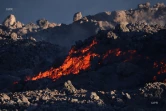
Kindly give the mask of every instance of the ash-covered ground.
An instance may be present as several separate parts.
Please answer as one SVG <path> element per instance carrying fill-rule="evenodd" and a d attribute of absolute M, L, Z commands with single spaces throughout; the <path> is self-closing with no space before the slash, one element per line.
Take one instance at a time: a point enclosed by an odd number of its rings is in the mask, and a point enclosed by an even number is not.
<path fill-rule="evenodd" d="M 0 99 L 0 109 L 7 110 L 23 110 L 34 111 L 38 110 L 59 111 L 63 110 L 88 111 L 93 110 L 98 111 L 102 110 L 107 111 L 145 111 L 150 110 L 166 111 L 166 105 L 166 37 L 166 6 L 160 2 L 154 6 L 150 6 L 150 3 L 139 4 L 137 9 L 124 11 L 105 12 L 90 16 L 82 17 L 81 12 L 76 13 L 73 18 L 73 23 L 68 25 L 52 23 L 44 19 L 38 20 L 36 24 L 30 23 L 25 25 L 18 21 L 14 15 L 9 15 L 0 27 Z"/>

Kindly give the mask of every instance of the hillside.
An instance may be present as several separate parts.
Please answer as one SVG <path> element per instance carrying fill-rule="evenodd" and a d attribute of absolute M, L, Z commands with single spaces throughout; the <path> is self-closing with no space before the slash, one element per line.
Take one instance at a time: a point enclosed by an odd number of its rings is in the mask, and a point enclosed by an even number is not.
<path fill-rule="evenodd" d="M 166 5 L 159 3 L 151 7 L 149 2 L 138 5 L 137 9 L 109 12 L 104 12 L 93 15 L 82 17 L 81 12 L 76 13 L 73 18 L 73 23 L 68 25 L 51 23 L 44 19 L 38 20 L 36 24 L 32 23 L 24 25 L 20 22 L 16 21 L 16 17 L 10 14 L 0 27 L 0 81 L 0 109 L 13 110 L 26 110 L 30 111 L 41 110 L 67 110 L 71 111 L 76 110 L 87 111 L 96 110 L 113 111 L 154 110 L 166 110 L 166 43 L 166 27 L 165 23 L 166 17 Z"/>

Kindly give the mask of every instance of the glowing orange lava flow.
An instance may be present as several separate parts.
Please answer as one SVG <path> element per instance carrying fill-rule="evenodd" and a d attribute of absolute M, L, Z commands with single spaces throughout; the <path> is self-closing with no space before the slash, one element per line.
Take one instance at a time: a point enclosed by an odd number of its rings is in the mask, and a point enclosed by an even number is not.
<path fill-rule="evenodd" d="M 120 48 L 115 48 L 117 49 L 110 50 L 106 52 L 106 55 L 105 53 L 103 59 L 107 58 L 110 54 L 115 54 L 113 55 L 119 56 L 121 53 Z"/>
<path fill-rule="evenodd" d="M 30 80 L 36 80 L 40 79 L 45 78 L 47 77 L 55 80 L 59 78 L 63 75 L 74 74 L 78 74 L 81 70 L 85 70 L 89 68 L 91 64 L 90 65 L 91 59 L 91 57 L 98 56 L 99 56 L 98 54 L 90 52 L 89 50 L 96 44 L 97 44 L 97 41 L 95 40 L 93 40 L 91 44 L 88 46 L 82 49 L 77 51 L 78 50 L 74 50 L 74 48 L 71 49 L 68 56 L 67 57 L 64 62 L 60 67 L 56 68 L 52 68 L 49 70 L 42 73 L 39 73 L 38 75 L 31 78 L 29 77 L 27 77 L 27 81 Z M 78 57 L 72 57 L 73 54 L 77 54 L 75 53 L 80 53 Z"/>
<path fill-rule="evenodd" d="M 122 49 L 118 48 L 115 48 L 117 49 L 113 49 L 106 52 L 106 54 L 104 54 L 103 60 L 109 56 L 111 54 L 112 54 L 118 57 L 120 56 L 124 56 L 128 54 L 128 57 L 127 55 L 128 58 L 125 58 L 127 59 L 123 61 L 125 62 L 129 61 L 133 59 L 133 56 L 136 52 L 136 50 L 129 50 L 125 52 L 120 50 Z"/>

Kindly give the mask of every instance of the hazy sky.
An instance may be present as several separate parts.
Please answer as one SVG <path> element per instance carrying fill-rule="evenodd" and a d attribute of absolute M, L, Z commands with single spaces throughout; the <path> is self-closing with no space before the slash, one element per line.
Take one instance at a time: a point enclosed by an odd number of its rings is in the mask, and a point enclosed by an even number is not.
<path fill-rule="evenodd" d="M 44 18 L 51 22 L 60 23 L 65 23 L 67 24 L 72 22 L 73 16 L 75 12 L 81 11 L 83 15 L 84 16 L 92 14 L 95 14 L 99 12 L 108 11 L 120 10 L 125 9 L 136 8 L 139 3 L 144 3 L 148 1 L 153 5 L 157 3 L 158 2 L 162 2 L 166 4 L 166 0 L 0 0 L 0 24 L 9 14 L 13 14 L 15 15 L 17 20 L 20 21 L 25 24 L 31 22 L 37 22 L 35 21 L 41 18 Z M 13 11 L 6 11 L 6 8 L 13 8 Z"/>

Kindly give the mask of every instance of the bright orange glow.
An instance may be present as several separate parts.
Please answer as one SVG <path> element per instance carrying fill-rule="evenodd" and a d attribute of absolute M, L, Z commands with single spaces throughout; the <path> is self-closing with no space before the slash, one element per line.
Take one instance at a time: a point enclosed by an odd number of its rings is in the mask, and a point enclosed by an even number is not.
<path fill-rule="evenodd" d="M 123 61 L 125 62 L 129 61 L 133 59 L 133 56 L 136 52 L 136 50 L 129 50 L 125 52 L 120 50 L 120 48 L 115 48 L 117 49 L 113 49 L 106 52 L 106 54 L 104 54 L 103 60 L 107 58 L 108 56 L 112 54 L 118 57 L 120 56 L 124 56 L 128 54 L 127 58 L 125 58 L 127 59 Z"/>
<path fill-rule="evenodd" d="M 96 44 L 97 44 L 97 41 L 93 40 L 91 44 L 88 46 L 78 51 L 73 48 L 70 50 L 69 54 L 62 65 L 60 67 L 53 69 L 55 68 L 52 68 L 49 70 L 42 73 L 39 73 L 38 75 L 31 78 L 29 77 L 27 77 L 27 80 L 36 80 L 40 79 L 45 78 L 47 77 L 55 80 L 59 78 L 63 75 L 73 74 L 77 74 L 82 70 L 87 70 L 90 66 L 91 57 L 99 56 L 98 54 L 90 52 L 89 50 Z M 80 55 L 77 57 L 72 57 L 72 53 L 73 54 L 80 52 Z"/>
<path fill-rule="evenodd" d="M 97 45 L 97 41 L 93 40 L 91 44 L 88 46 L 80 50 L 75 50 L 73 47 L 69 52 L 69 54 L 62 65 L 60 67 L 56 68 L 52 68 L 49 70 L 42 73 L 40 72 L 37 76 L 31 77 L 33 78 L 27 77 L 26 81 L 27 80 L 36 80 L 40 79 L 45 78 L 47 77 L 55 80 L 59 78 L 63 75 L 73 74 L 77 74 L 82 70 L 87 70 L 91 65 L 90 60 L 91 62 L 91 57 L 95 57 L 96 56 L 100 57 L 101 56 L 97 54 L 90 51 L 89 51 L 96 43 Z M 124 60 L 127 61 L 132 60 L 133 57 L 132 57 L 136 52 L 136 50 L 129 50 L 126 52 L 121 51 L 120 48 L 116 48 L 108 51 L 104 55 L 102 59 L 104 60 L 105 59 L 111 54 L 117 57 L 122 56 L 128 54 L 130 55 L 128 59 Z M 73 54 L 76 54 L 79 53 L 81 54 L 77 57 L 72 57 Z M 100 64 L 102 63 L 97 63 Z"/>
<path fill-rule="evenodd" d="M 74 74 L 78 74 L 81 72 L 79 71 L 84 71 L 90 69 L 91 63 L 91 59 L 95 57 L 96 56 L 101 58 L 99 59 L 103 61 L 101 61 L 96 64 L 102 65 L 103 62 L 104 64 L 103 60 L 106 60 L 106 64 L 108 60 L 108 62 L 111 63 L 111 59 L 117 58 L 121 57 L 120 60 L 122 60 L 124 62 L 135 62 L 135 60 L 137 61 L 143 57 L 143 59 L 150 60 L 150 57 L 146 56 L 146 57 L 139 55 L 138 54 L 136 50 L 129 50 L 125 51 L 120 49 L 121 48 L 117 48 L 109 50 L 101 56 L 94 52 L 93 53 L 93 48 L 97 43 L 97 41 L 93 39 L 92 43 L 83 48 L 77 49 L 74 47 L 70 50 L 68 55 L 61 66 L 57 68 L 52 68 L 44 72 L 41 72 L 37 75 L 33 77 L 28 77 L 27 76 L 26 81 L 31 80 L 33 81 L 44 78 L 50 78 L 54 80 L 56 80 L 60 78 L 60 77 L 64 75 Z M 160 62 L 154 62 L 153 67 L 158 69 L 157 75 L 158 74 L 166 73 L 166 63 L 162 61 Z M 152 80 L 157 81 L 157 76 L 154 76 Z M 17 82 L 16 82 L 13 84 L 17 84 Z M 165 81 L 166 83 L 166 78 Z"/>
<path fill-rule="evenodd" d="M 106 55 L 105 53 L 103 59 L 107 58 L 110 54 L 114 54 L 116 56 L 120 56 L 121 53 L 120 48 L 115 48 L 117 49 L 110 50 L 106 52 Z"/>

